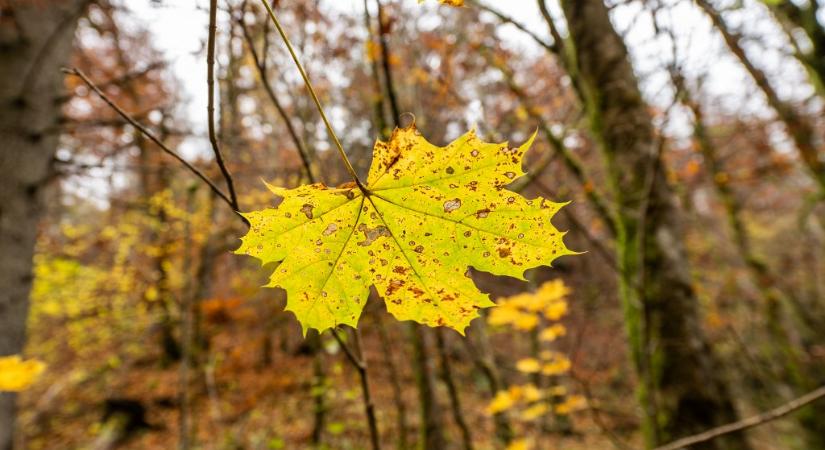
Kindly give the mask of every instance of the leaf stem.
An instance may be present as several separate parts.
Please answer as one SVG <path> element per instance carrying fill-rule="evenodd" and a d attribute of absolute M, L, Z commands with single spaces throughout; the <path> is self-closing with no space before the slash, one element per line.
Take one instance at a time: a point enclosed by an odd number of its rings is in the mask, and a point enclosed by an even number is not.
<path fill-rule="evenodd" d="M 362 191 L 366 193 L 367 190 L 358 177 L 328 119 L 302 64 L 299 60 L 284 30 L 267 0 L 261 0 L 279 34 L 286 46 L 293 60 L 299 71 L 307 89 L 308 90 L 333 141 L 350 175 Z"/>

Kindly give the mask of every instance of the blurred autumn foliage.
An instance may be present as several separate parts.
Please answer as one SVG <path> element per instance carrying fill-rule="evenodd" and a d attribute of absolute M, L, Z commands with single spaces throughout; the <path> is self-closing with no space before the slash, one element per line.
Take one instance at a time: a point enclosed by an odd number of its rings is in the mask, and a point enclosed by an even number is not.
<path fill-rule="evenodd" d="M 825 384 L 825 131 L 822 81 L 825 44 L 821 1 L 609 1 L 515 2 L 382 0 L 273 2 L 273 7 L 291 39 L 357 173 L 366 174 L 375 140 L 412 121 L 433 144 L 444 145 L 472 127 L 484 141 L 520 144 L 538 131 L 523 168 L 529 174 L 509 187 L 527 197 L 571 202 L 552 219 L 570 249 L 584 253 L 526 273 L 527 283 L 470 269 L 472 280 L 498 304 L 469 327 L 466 335 L 394 321 L 372 291 L 357 330 L 303 334 L 281 290 L 261 289 L 274 268 L 232 255 L 247 227 L 216 193 L 105 102 L 79 76 L 60 72 L 62 66 L 79 68 L 109 99 L 220 187 L 227 186 L 206 134 L 203 67 L 186 67 L 186 77 L 153 36 L 144 12 L 175 13 L 169 1 L 70 0 L 60 7 L 0 2 L 0 73 L 3 151 L 0 214 L 16 212 L 15 198 L 34 209 L 2 217 L 1 266 L 31 274 L 1 278 L 0 327 L 0 390 L 21 394 L 0 393 L 0 446 L 13 440 L 16 448 L 357 449 L 372 447 L 433 449 L 652 448 L 772 408 Z M 331 187 L 350 181 L 298 73 L 261 4 L 250 0 L 229 0 L 216 3 L 216 138 L 234 182 L 241 212 L 278 206 L 261 180 L 287 188 L 320 181 Z M 825 449 L 825 403 L 819 400 L 777 420 L 690 447 L 699 449 Z M 200 1 L 190 9 L 203 24 L 197 58 L 206 60 L 208 3 Z M 20 58 L 18 32 L 31 24 L 46 27 Z M 45 125 L 16 109 L 34 105 L 55 115 Z M 44 170 L 35 182 L 23 175 L 38 154 Z M 60 46 L 61 33 L 73 34 L 72 51 L 34 51 Z M 15 250 L 25 234 L 35 243 L 32 259 Z M 42 71 L 55 79 L 52 87 L 25 81 Z M 30 150 L 43 144 L 34 127 L 54 143 L 46 153 Z M 25 193 L 36 183 L 37 200 Z"/>

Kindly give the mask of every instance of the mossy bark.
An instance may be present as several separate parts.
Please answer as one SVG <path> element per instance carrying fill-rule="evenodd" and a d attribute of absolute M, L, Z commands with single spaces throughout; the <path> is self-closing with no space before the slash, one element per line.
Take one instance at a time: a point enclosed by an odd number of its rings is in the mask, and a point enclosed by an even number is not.
<path fill-rule="evenodd" d="M 610 22 L 608 11 L 602 0 L 565 0 L 562 4 L 570 35 L 571 59 L 583 93 L 582 101 L 589 116 L 592 133 L 605 157 L 610 184 L 618 206 L 617 242 L 621 297 L 634 365 L 640 377 L 639 397 L 644 411 L 644 427 L 647 447 L 651 447 L 736 420 L 737 415 L 719 363 L 701 326 L 699 303 L 692 287 L 688 263 L 682 239 L 682 213 L 667 179 L 648 106 L 642 98 L 624 43 Z M 746 449 L 750 446 L 741 434 L 733 434 L 696 447 L 708 449 Z"/>

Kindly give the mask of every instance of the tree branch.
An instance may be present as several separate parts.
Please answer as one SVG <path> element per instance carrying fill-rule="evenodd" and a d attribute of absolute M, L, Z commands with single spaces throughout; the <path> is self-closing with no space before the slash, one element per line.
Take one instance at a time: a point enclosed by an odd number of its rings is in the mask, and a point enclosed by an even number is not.
<path fill-rule="evenodd" d="M 804 395 L 794 399 L 776 408 L 748 418 L 708 430 L 698 434 L 679 439 L 669 444 L 658 447 L 653 450 L 678 450 L 716 438 L 724 435 L 741 431 L 768 423 L 791 413 L 815 401 L 825 397 L 825 385 L 818 388 Z"/>
<path fill-rule="evenodd" d="M 215 155 L 216 161 L 224 178 L 228 188 L 231 205 L 235 212 L 239 210 L 233 179 L 226 165 L 218 144 L 215 131 L 214 106 L 214 78 L 215 46 L 216 30 L 217 0 L 210 0 L 209 21 L 209 30 L 207 48 L 207 68 L 208 102 L 207 106 L 208 118 L 208 130 L 209 140 Z"/>
<path fill-rule="evenodd" d="M 475 0 L 470 0 L 469 2 L 478 8 L 495 16 L 504 23 L 511 24 L 529 36 L 539 45 L 552 53 L 558 53 L 557 43 L 549 43 L 535 33 L 530 30 L 524 25 L 513 18 L 487 5 Z"/>
<path fill-rule="evenodd" d="M 342 348 L 350 362 L 354 365 L 358 372 L 362 391 L 362 397 L 370 433 L 371 448 L 374 450 L 381 450 L 380 439 L 375 412 L 375 406 L 372 400 L 369 385 L 367 367 L 367 362 L 364 356 L 360 333 L 356 327 L 351 330 L 354 337 L 354 349 L 351 349 L 338 334 L 336 329 L 332 327 L 331 332 L 333 336 Z"/>
<path fill-rule="evenodd" d="M 61 70 L 67 74 L 77 76 L 91 89 L 108 105 L 119 114 L 122 118 L 159 147 L 163 151 L 173 157 L 209 186 L 214 193 L 230 206 L 237 215 L 248 225 L 248 221 L 237 210 L 228 196 L 208 178 L 205 174 L 167 146 L 149 130 L 138 122 L 126 112 L 104 93 L 80 69 L 76 68 L 68 69 L 65 68 Z"/>
<path fill-rule="evenodd" d="M 295 145 L 303 164 L 308 179 L 310 183 L 315 183 L 316 179 L 311 168 L 311 162 L 307 150 L 289 118 L 289 116 L 278 99 L 273 88 L 268 79 L 264 62 L 259 55 L 255 47 L 253 38 L 251 36 L 244 20 L 245 9 L 241 9 L 241 14 L 236 20 L 242 30 L 246 42 L 262 83 L 268 96 L 286 125 L 287 130 Z M 264 36 L 265 41 L 267 36 Z"/>

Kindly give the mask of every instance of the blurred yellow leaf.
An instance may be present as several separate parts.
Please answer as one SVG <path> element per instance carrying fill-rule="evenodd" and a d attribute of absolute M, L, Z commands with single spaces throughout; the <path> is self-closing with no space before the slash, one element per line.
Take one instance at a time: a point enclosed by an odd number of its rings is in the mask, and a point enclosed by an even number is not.
<path fill-rule="evenodd" d="M 568 308 L 566 302 L 562 301 L 554 301 L 547 306 L 544 311 L 544 314 L 547 319 L 553 321 L 561 319 L 567 312 Z"/>
<path fill-rule="evenodd" d="M 532 384 L 527 384 L 522 386 L 522 396 L 525 402 L 534 402 L 542 398 L 542 391 Z"/>
<path fill-rule="evenodd" d="M 541 331 L 539 335 L 539 340 L 549 342 L 556 340 L 557 338 L 566 334 L 566 329 L 563 325 L 559 324 L 555 324 Z"/>
<path fill-rule="evenodd" d="M 36 378 L 45 368 L 45 364 L 37 359 L 24 360 L 18 355 L 0 357 L 0 391 L 10 391 L 15 392 L 22 391 L 29 388 Z"/>
<path fill-rule="evenodd" d="M 525 439 L 519 439 L 512 441 L 506 448 L 506 450 L 529 450 L 530 446 L 527 440 Z"/>
<path fill-rule="evenodd" d="M 544 364 L 540 369 L 542 374 L 549 376 L 558 375 L 566 372 L 570 369 L 571 365 L 570 360 L 566 356 L 559 354 L 554 354 L 548 363 Z"/>
<path fill-rule="evenodd" d="M 569 397 L 563 402 L 556 405 L 554 409 L 557 414 L 568 414 L 575 411 L 583 409 L 586 405 L 586 401 L 583 396 L 574 395 Z"/>
<path fill-rule="evenodd" d="M 519 360 L 516 364 L 516 368 L 520 371 L 526 373 L 535 373 L 541 371 L 541 365 L 539 361 L 533 358 L 527 358 Z"/>
<path fill-rule="evenodd" d="M 522 412 L 521 417 L 524 420 L 533 420 L 545 414 L 550 410 L 549 406 L 545 403 L 538 403 L 526 409 Z"/>
<path fill-rule="evenodd" d="M 515 399 L 510 394 L 510 392 L 506 391 L 499 391 L 494 398 L 488 405 L 486 410 L 488 414 L 496 414 L 507 410 L 513 407 L 515 403 Z"/>
<path fill-rule="evenodd" d="M 375 61 L 379 60 L 380 56 L 380 46 L 372 40 L 368 40 L 365 45 L 365 49 L 366 57 L 368 61 Z"/>

